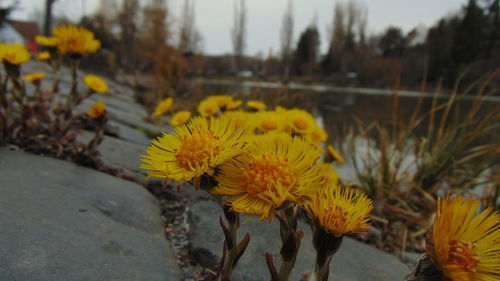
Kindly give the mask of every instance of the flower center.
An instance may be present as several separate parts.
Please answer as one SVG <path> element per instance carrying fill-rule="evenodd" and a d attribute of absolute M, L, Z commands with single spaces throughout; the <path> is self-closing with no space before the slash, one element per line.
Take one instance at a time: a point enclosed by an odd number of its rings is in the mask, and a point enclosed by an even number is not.
<path fill-rule="evenodd" d="M 300 117 L 297 117 L 293 119 L 293 122 L 294 126 L 300 130 L 304 130 L 308 128 L 309 123 L 304 118 Z"/>
<path fill-rule="evenodd" d="M 268 119 L 263 119 L 261 123 L 262 128 L 267 131 L 273 131 L 277 129 L 278 127 L 278 122 L 277 124 L 276 120 Z"/>
<path fill-rule="evenodd" d="M 292 170 L 287 158 L 278 156 L 278 155 L 268 153 L 266 154 L 258 155 L 251 162 L 248 169 L 242 169 L 241 172 L 243 176 L 242 186 L 244 186 L 250 196 L 262 195 L 269 199 L 277 204 L 282 204 L 283 195 L 296 183 L 296 177 Z"/>
<path fill-rule="evenodd" d="M 338 206 L 334 206 L 326 209 L 326 214 L 324 218 L 324 226 L 328 226 L 328 230 L 335 233 L 336 232 L 342 232 L 341 230 L 346 227 L 347 221 L 347 213 L 342 207 Z"/>
<path fill-rule="evenodd" d="M 469 242 L 453 240 L 449 243 L 450 247 L 448 253 L 448 259 L 447 263 L 452 264 L 463 266 L 466 269 L 471 272 L 475 272 L 480 259 L 479 255 L 474 251 L 477 246 Z"/>
<path fill-rule="evenodd" d="M 177 150 L 176 159 L 179 165 L 186 170 L 190 170 L 201 166 L 209 160 L 212 156 L 220 154 L 221 150 L 221 144 L 218 136 L 216 136 L 210 131 L 206 132 L 194 132 L 190 135 L 181 135 L 179 136 L 181 144 Z"/>

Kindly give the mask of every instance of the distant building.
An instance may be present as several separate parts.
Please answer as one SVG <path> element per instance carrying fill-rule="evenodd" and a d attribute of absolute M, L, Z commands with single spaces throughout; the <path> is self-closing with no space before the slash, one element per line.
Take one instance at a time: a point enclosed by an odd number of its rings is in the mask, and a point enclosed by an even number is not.
<path fill-rule="evenodd" d="M 39 34 L 39 28 L 37 22 L 27 22 L 11 20 L 6 20 L 0 27 L 0 42 L 5 43 L 17 43 L 24 44 L 30 52 L 34 53 L 38 52 L 38 46 L 35 41 L 35 36 Z"/>

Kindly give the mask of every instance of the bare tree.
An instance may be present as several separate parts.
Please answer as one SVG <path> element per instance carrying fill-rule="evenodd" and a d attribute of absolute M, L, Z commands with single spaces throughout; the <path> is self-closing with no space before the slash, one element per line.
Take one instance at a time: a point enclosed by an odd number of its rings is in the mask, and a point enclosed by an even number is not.
<path fill-rule="evenodd" d="M 43 33 L 45 36 L 49 36 L 51 31 L 52 23 L 52 7 L 53 3 L 57 0 L 46 0 L 45 8 L 45 12 L 44 27 Z"/>
<path fill-rule="evenodd" d="M 122 8 L 118 16 L 118 19 L 121 31 L 121 52 L 120 50 L 121 63 L 126 71 L 132 71 L 132 56 L 134 52 L 135 37 L 137 26 L 136 28 L 136 23 L 137 17 L 139 10 L 139 5 L 138 0 L 123 0 Z"/>
<path fill-rule="evenodd" d="M 240 0 L 239 5 L 236 3 L 234 7 L 234 25 L 231 31 L 231 37 L 233 45 L 234 59 L 234 67 L 236 71 L 240 71 L 242 59 L 246 45 L 246 17 L 247 17 L 246 13 L 245 0 Z"/>
<path fill-rule="evenodd" d="M 288 82 L 290 71 L 290 67 L 292 55 L 293 27 L 294 29 L 293 6 L 292 0 L 289 0 L 287 8 L 283 17 L 282 25 L 281 30 L 281 58 L 284 70 L 283 73 L 283 80 Z"/>
<path fill-rule="evenodd" d="M 195 16 L 194 1 L 189 0 L 185 0 L 181 18 L 180 30 L 179 33 L 179 45 L 178 47 L 181 52 L 195 53 L 201 51 L 201 46 L 202 38 L 201 33 L 197 30 L 196 25 Z"/>

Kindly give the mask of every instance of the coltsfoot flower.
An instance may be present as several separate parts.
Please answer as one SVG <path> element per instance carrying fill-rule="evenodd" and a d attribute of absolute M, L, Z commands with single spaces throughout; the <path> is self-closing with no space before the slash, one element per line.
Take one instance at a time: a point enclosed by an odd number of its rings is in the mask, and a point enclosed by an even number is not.
<path fill-rule="evenodd" d="M 311 141 L 311 143 L 317 146 L 320 146 L 321 143 L 326 141 L 328 139 L 328 135 L 324 129 L 318 126 L 306 137 Z"/>
<path fill-rule="evenodd" d="M 42 72 L 34 72 L 36 73 L 31 73 L 24 76 L 23 77 L 24 80 L 32 83 L 36 83 L 45 78 L 46 76 L 46 74 Z"/>
<path fill-rule="evenodd" d="M 173 126 L 178 126 L 184 124 L 189 121 L 189 120 L 191 117 L 191 112 L 187 110 L 183 110 L 178 112 L 172 116 L 170 123 Z"/>
<path fill-rule="evenodd" d="M 331 163 L 330 163 L 321 162 L 316 164 L 313 168 L 314 169 L 314 173 L 318 174 L 320 177 L 319 185 L 322 186 L 337 185 L 339 181 L 339 178 L 337 172 Z"/>
<path fill-rule="evenodd" d="M 369 215 L 373 207 L 372 200 L 368 198 L 365 194 L 361 193 L 349 188 L 343 188 L 337 185 L 330 185 L 325 188 L 318 188 L 310 200 L 304 206 L 309 216 L 326 232 L 336 237 L 340 237 L 347 234 L 367 231 L 369 226 Z"/>
<path fill-rule="evenodd" d="M 233 211 L 255 215 L 261 220 L 267 219 L 272 220 L 275 209 L 281 207 L 285 202 L 296 203 L 302 203 L 306 198 L 318 176 L 313 171 L 312 166 L 318 160 L 320 152 L 311 146 L 301 138 L 291 136 L 287 133 L 273 133 L 248 137 L 246 151 L 240 155 L 225 162 L 221 165 L 217 176 L 218 186 L 213 189 L 212 193 L 228 196 L 229 202 Z"/>
<path fill-rule="evenodd" d="M 106 113 L 105 107 L 106 107 L 105 101 L 103 100 L 98 100 L 91 106 L 89 108 L 86 112 L 86 113 L 90 118 L 95 119 L 96 119 L 102 116 Z"/>
<path fill-rule="evenodd" d="M 41 52 L 37 54 L 36 59 L 42 61 L 49 60 L 51 57 L 50 52 L 44 51 L 45 52 Z"/>
<path fill-rule="evenodd" d="M 336 151 L 332 145 L 328 145 L 327 148 L 328 154 L 329 156 L 332 160 L 341 164 L 344 163 L 344 160 L 342 156 Z"/>
<path fill-rule="evenodd" d="M 108 86 L 106 82 L 98 76 L 90 74 L 84 76 L 84 83 L 92 90 L 99 93 L 103 93 L 107 91 L 108 90 Z"/>
<path fill-rule="evenodd" d="M 173 104 L 173 98 L 169 97 L 170 98 L 166 98 L 158 103 L 153 114 L 154 117 L 157 117 L 163 115 L 168 112 L 171 108 Z"/>
<path fill-rule="evenodd" d="M 230 101 L 226 106 L 226 109 L 230 110 L 234 110 L 240 107 L 243 103 L 243 101 L 241 100 L 234 100 Z"/>
<path fill-rule="evenodd" d="M 143 163 L 140 168 L 147 170 L 148 177 L 153 177 L 165 179 L 170 179 L 182 182 L 188 181 L 194 178 L 199 178 L 204 174 L 212 175 L 217 167 L 226 161 L 235 157 L 241 154 L 245 145 L 241 138 L 249 133 L 248 129 L 241 127 L 237 128 L 236 123 L 233 119 L 225 117 L 207 119 L 202 117 L 195 117 L 186 125 L 182 125 L 175 128 L 175 133 L 169 134 L 165 133 L 157 139 L 152 140 L 151 144 L 146 151 L 146 155 L 142 155 L 142 159 Z"/>
<path fill-rule="evenodd" d="M 31 57 L 30 54 L 27 50 L 24 45 L 15 43 L 9 43 L 5 44 L 0 44 L 0 58 L 4 63 L 8 63 L 12 65 L 18 65 L 23 63 L 29 61 Z"/>
<path fill-rule="evenodd" d="M 61 25 L 53 29 L 52 32 L 55 38 L 57 38 L 57 48 L 59 53 L 64 54 L 83 55 L 95 52 L 99 49 L 101 45 L 99 41 L 94 38 L 94 34 L 90 31 L 82 27 L 78 27 L 70 24 L 64 24 L 66 25 Z"/>
<path fill-rule="evenodd" d="M 219 111 L 219 106 L 218 101 L 209 98 L 200 102 L 197 108 L 198 111 L 201 116 L 208 117 L 212 116 L 218 113 Z"/>
<path fill-rule="evenodd" d="M 303 134 L 307 134 L 312 132 L 317 126 L 316 121 L 312 115 L 308 112 L 304 110 L 297 109 L 293 109 L 286 112 L 287 118 L 289 121 L 288 126 L 291 131 L 296 133 Z"/>
<path fill-rule="evenodd" d="M 250 101 L 247 101 L 246 105 L 251 108 L 257 110 L 265 110 L 267 108 L 266 104 L 260 101 L 252 100 L 248 100 Z"/>
<path fill-rule="evenodd" d="M 49 47 L 55 47 L 58 43 L 58 38 L 54 37 L 49 37 L 41 35 L 37 35 L 35 38 L 35 40 L 39 45 Z"/>
<path fill-rule="evenodd" d="M 453 198 L 446 197 L 439 199 L 436 216 L 427 251 L 432 260 L 447 277 L 454 281 L 488 281 L 499 280 L 500 272 L 500 215 L 490 207 L 479 213 L 480 201 L 458 196 Z"/>
<path fill-rule="evenodd" d="M 267 111 L 263 112 L 259 112 L 255 114 L 256 125 L 259 130 L 263 132 L 280 131 L 284 130 L 284 124 L 283 119 L 281 115 L 273 111 Z"/>

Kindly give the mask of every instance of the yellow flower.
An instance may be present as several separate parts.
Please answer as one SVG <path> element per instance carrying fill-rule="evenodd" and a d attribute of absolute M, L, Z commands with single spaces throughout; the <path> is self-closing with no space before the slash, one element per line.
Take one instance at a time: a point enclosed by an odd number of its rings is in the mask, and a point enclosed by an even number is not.
<path fill-rule="evenodd" d="M 233 110 L 239 108 L 243 103 L 243 101 L 241 100 L 234 100 L 230 101 L 226 106 L 226 109 L 231 110 Z"/>
<path fill-rule="evenodd" d="M 281 207 L 285 202 L 302 203 L 311 189 L 318 176 L 313 173 L 312 167 L 319 157 L 319 151 L 313 148 L 301 138 L 291 136 L 287 133 L 282 132 L 278 133 L 273 132 L 262 135 L 251 136 L 247 138 L 246 151 L 240 155 L 225 162 L 221 165 L 216 179 L 219 184 L 213 189 L 212 193 L 228 196 L 229 203 L 233 211 L 255 215 L 261 220 L 267 219 L 272 220 L 275 209 Z"/>
<path fill-rule="evenodd" d="M 277 105 L 275 108 L 275 111 L 280 113 L 284 113 L 288 111 L 289 110 L 281 106 Z"/>
<path fill-rule="evenodd" d="M 180 111 L 173 115 L 170 122 L 172 126 L 178 126 L 188 122 L 191 117 L 191 112 L 186 110 L 182 110 L 184 111 Z"/>
<path fill-rule="evenodd" d="M 31 73 L 24 76 L 23 79 L 29 82 L 34 83 L 35 83 L 45 78 L 46 76 L 46 74 L 42 72 L 37 72 L 35 73 Z"/>
<path fill-rule="evenodd" d="M 98 76 L 89 74 L 84 76 L 84 83 L 92 90 L 96 92 L 102 93 L 107 91 L 108 90 L 108 86 L 106 82 Z"/>
<path fill-rule="evenodd" d="M 253 132 L 255 129 L 255 122 L 251 121 L 255 118 L 254 115 L 255 113 L 248 112 L 239 110 L 236 111 L 228 111 L 224 112 L 221 116 L 225 116 L 225 117 L 233 119 L 237 127 L 243 127 L 248 128 L 249 132 Z"/>
<path fill-rule="evenodd" d="M 171 98 L 169 97 L 159 102 L 155 109 L 153 116 L 156 117 L 163 115 L 168 112 L 171 108 L 173 104 L 173 98 Z"/>
<path fill-rule="evenodd" d="M 100 42 L 94 38 L 94 34 L 90 31 L 82 27 L 78 27 L 73 25 L 65 24 L 67 25 L 61 25 L 53 29 L 52 32 L 57 39 L 57 47 L 59 52 L 63 54 L 71 54 L 82 55 L 95 52 L 100 48 Z"/>
<path fill-rule="evenodd" d="M 341 164 L 344 163 L 344 160 L 342 156 L 336 151 L 332 145 L 328 145 L 327 148 L 329 155 L 335 161 Z"/>
<path fill-rule="evenodd" d="M 49 60 L 51 57 L 50 53 L 46 51 L 38 53 L 36 57 L 37 59 L 42 61 L 45 60 Z"/>
<path fill-rule="evenodd" d="M 199 103 L 198 108 L 197 108 L 200 115 L 205 117 L 209 117 L 214 115 L 218 113 L 219 111 L 219 109 L 218 102 L 213 99 L 205 99 Z"/>
<path fill-rule="evenodd" d="M 311 141 L 315 144 L 320 144 L 318 143 L 324 142 L 328 139 L 328 135 L 324 129 L 318 126 L 311 132 L 310 137 Z"/>
<path fill-rule="evenodd" d="M 331 163 L 320 162 L 313 167 L 314 171 L 316 174 L 321 176 L 319 183 L 320 186 L 337 185 L 339 181 L 338 175 L 335 169 Z"/>
<path fill-rule="evenodd" d="M 428 243 L 428 249 L 431 258 L 434 262 L 443 272 L 448 277 L 455 281 L 489 281 L 498 280 L 500 273 L 500 215 L 490 207 L 478 214 L 480 202 L 471 198 L 458 197 L 453 198 L 447 197 L 438 200 L 438 205 L 430 243 Z"/>
<path fill-rule="evenodd" d="M 265 110 L 267 106 L 262 102 L 254 100 L 250 100 L 246 103 L 250 108 L 254 109 L 259 110 Z"/>
<path fill-rule="evenodd" d="M 316 122 L 313 116 L 308 112 L 303 110 L 297 109 L 293 109 L 286 112 L 289 122 L 288 126 L 291 131 L 296 133 L 305 134 L 310 133 L 317 127 Z"/>
<path fill-rule="evenodd" d="M 215 101 L 216 102 L 217 102 L 219 108 L 223 108 L 227 106 L 233 100 L 231 95 L 213 95 L 215 96 L 210 96 L 206 99 L 210 99 Z"/>
<path fill-rule="evenodd" d="M 365 195 L 349 188 L 342 188 L 337 185 L 331 185 L 325 188 L 318 188 L 311 199 L 304 206 L 309 216 L 327 232 L 337 237 L 352 233 L 363 232 L 367 231 L 369 226 L 369 215 L 373 207 L 372 200 Z"/>
<path fill-rule="evenodd" d="M 6 44 L 0 44 L 0 59 L 4 62 L 5 62 L 16 65 L 29 61 L 31 57 L 29 52 L 26 49 L 24 45 L 15 43 L 10 43 Z"/>
<path fill-rule="evenodd" d="M 38 34 L 35 38 L 35 41 L 40 45 L 49 47 L 53 47 L 57 45 L 58 43 L 58 38 L 54 37 L 50 37 L 39 35 Z"/>
<path fill-rule="evenodd" d="M 283 130 L 283 123 L 281 115 L 273 111 L 268 111 L 264 112 L 260 112 L 256 113 L 256 122 L 257 128 L 259 128 L 262 132 L 279 131 Z"/>
<path fill-rule="evenodd" d="M 95 119 L 99 118 L 100 117 L 105 114 L 106 110 L 105 109 L 106 106 L 105 101 L 101 100 L 97 100 L 92 106 L 90 106 L 86 113 L 90 118 Z"/>
<path fill-rule="evenodd" d="M 146 155 L 141 156 L 144 163 L 140 167 L 146 170 L 149 177 L 168 179 L 184 182 L 201 177 L 204 173 L 210 175 L 214 173 L 214 169 L 222 163 L 239 155 L 244 147 L 244 143 L 241 138 L 249 132 L 246 128 L 236 128 L 233 120 L 227 117 L 213 118 L 208 119 L 201 117 L 195 117 L 188 124 L 179 126 L 175 128 L 175 133 L 169 134 L 164 133 L 160 138 L 152 140 L 152 144 L 146 149 Z"/>

